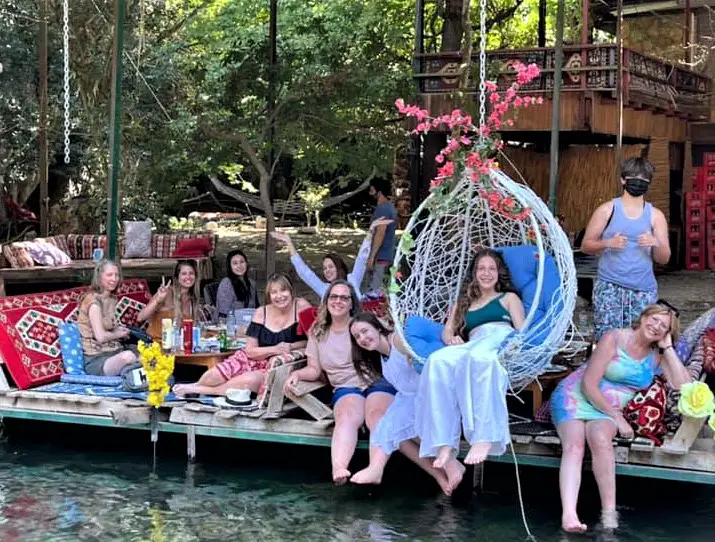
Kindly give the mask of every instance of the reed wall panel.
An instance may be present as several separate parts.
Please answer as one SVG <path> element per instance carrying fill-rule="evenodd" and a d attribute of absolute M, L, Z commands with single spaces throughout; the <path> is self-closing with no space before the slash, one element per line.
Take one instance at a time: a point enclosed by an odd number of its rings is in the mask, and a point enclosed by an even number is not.
<path fill-rule="evenodd" d="M 651 203 L 665 214 L 667 220 L 669 220 L 670 210 L 670 145 L 667 139 L 654 138 L 650 142 L 648 149 L 648 158 L 654 166 L 655 170 L 654 176 L 651 182 L 651 186 L 646 197 Z"/>
<path fill-rule="evenodd" d="M 683 193 L 687 192 L 692 191 L 693 185 L 692 175 L 693 175 L 692 144 L 690 141 L 686 141 L 684 148 L 683 184 Z"/>
<path fill-rule="evenodd" d="M 564 216 L 567 230 L 573 234 L 585 227 L 591 215 L 598 205 L 619 195 L 620 191 L 616 171 L 616 153 L 614 147 L 573 146 L 561 151 L 560 156 L 557 197 L 558 213 Z M 509 148 L 504 151 L 513 164 L 504 159 L 501 164 L 506 173 L 516 180 L 521 178 L 514 168 L 520 172 L 526 182 L 544 201 L 548 201 L 549 165 L 549 154 L 521 148 Z M 624 158 L 640 155 L 643 147 L 639 145 L 624 145 L 623 150 Z"/>

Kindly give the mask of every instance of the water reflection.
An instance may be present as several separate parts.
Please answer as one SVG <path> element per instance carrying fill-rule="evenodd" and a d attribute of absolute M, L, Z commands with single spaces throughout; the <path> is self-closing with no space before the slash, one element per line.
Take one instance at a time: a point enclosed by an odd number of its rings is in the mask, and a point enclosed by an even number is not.
<path fill-rule="evenodd" d="M 481 499 L 454 501 L 431 492 L 431 482 L 406 463 L 397 463 L 383 488 L 333 487 L 324 463 L 328 459 L 327 450 L 243 446 L 240 453 L 218 452 L 218 460 L 210 457 L 204 463 L 188 464 L 178 456 L 160 456 L 156 474 L 152 473 L 150 456 L 119 448 L 79 452 L 54 442 L 52 446 L 27 443 L 0 446 L 0 542 L 51 541 L 145 541 L 152 542 L 272 540 L 349 541 L 454 540 L 523 541 L 526 537 L 519 513 L 512 468 L 489 467 L 491 484 Z M 715 500 L 712 489 L 629 479 L 623 490 L 622 529 L 616 534 L 593 529 L 584 536 L 563 535 L 559 529 L 557 471 L 525 471 L 523 481 L 527 518 L 537 540 L 625 542 L 648 540 L 708 540 L 714 528 Z M 583 496 L 584 520 L 591 525 L 597 521 L 597 502 L 593 485 L 586 482 Z M 643 495 L 670 495 L 649 503 L 642 503 Z M 633 490 L 638 484 L 649 484 L 645 489 Z M 658 490 L 671 487 L 669 494 Z M 697 503 L 697 513 L 689 503 Z"/>

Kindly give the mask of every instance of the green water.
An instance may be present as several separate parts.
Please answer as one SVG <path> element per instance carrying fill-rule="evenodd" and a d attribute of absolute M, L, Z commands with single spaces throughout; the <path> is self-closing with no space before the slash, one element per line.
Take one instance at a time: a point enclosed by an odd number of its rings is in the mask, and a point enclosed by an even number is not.
<path fill-rule="evenodd" d="M 152 470 L 152 450 L 147 434 L 125 430 L 101 430 L 18 422 L 6 427 L 6 436 L 0 447 L 0 541 L 192 541 L 275 540 L 344 541 L 461 540 L 516 541 L 527 540 L 519 513 L 513 466 L 488 464 L 485 474 L 486 493 L 473 499 L 467 490 L 452 499 L 440 497 L 428 478 L 407 462 L 392 459 L 384 485 L 377 490 L 351 487 L 336 488 L 328 481 L 329 453 L 327 449 L 204 439 L 198 441 L 199 461 L 190 467 L 184 459 L 185 442 L 176 435 L 160 435 L 156 471 Z M 614 536 L 593 529 L 586 536 L 567 536 L 560 533 L 557 470 L 521 469 L 528 520 L 536 540 L 703 541 L 715 540 L 715 487 L 629 478 L 619 478 L 619 497 L 622 529 Z M 582 493 L 582 519 L 591 525 L 596 523 L 598 504 L 595 486 L 587 473 Z M 356 464 L 364 464 L 366 455 L 358 454 Z"/>

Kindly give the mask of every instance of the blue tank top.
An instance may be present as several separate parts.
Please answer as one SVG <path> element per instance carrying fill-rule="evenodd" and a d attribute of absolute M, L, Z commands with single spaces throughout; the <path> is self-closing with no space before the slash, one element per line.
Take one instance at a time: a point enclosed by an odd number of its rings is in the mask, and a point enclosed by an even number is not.
<path fill-rule="evenodd" d="M 598 266 L 598 277 L 603 280 L 631 290 L 642 291 L 654 290 L 658 287 L 653 268 L 652 249 L 638 246 L 638 237 L 645 233 L 652 233 L 652 207 L 651 203 L 645 203 L 643 211 L 639 217 L 634 219 L 628 218 L 625 214 L 621 197 L 613 200 L 613 214 L 610 222 L 603 231 L 601 239 L 608 239 L 619 233 L 627 238 L 627 246 L 623 249 L 604 249 L 600 256 Z"/>
<path fill-rule="evenodd" d="M 465 326 L 464 331 L 465 335 L 469 335 L 472 330 L 486 323 L 501 322 L 505 322 L 511 324 L 511 318 L 507 309 L 502 304 L 500 300 L 506 295 L 503 294 L 493 299 L 484 306 L 467 312 L 465 316 Z"/>

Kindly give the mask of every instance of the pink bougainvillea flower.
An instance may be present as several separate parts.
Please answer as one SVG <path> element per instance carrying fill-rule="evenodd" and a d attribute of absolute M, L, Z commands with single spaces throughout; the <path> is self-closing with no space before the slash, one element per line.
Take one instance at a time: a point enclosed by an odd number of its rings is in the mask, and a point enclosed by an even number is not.
<path fill-rule="evenodd" d="M 437 174 L 437 178 L 443 178 L 452 177 L 454 174 L 454 162 L 447 162 L 442 167 L 438 169 Z"/>
<path fill-rule="evenodd" d="M 543 103 L 543 98 L 541 97 L 537 97 L 535 101 L 537 105 L 542 105 Z"/>
<path fill-rule="evenodd" d="M 435 162 L 440 163 L 440 164 L 444 162 L 445 159 L 444 156 L 445 155 L 439 154 L 435 157 Z"/>

